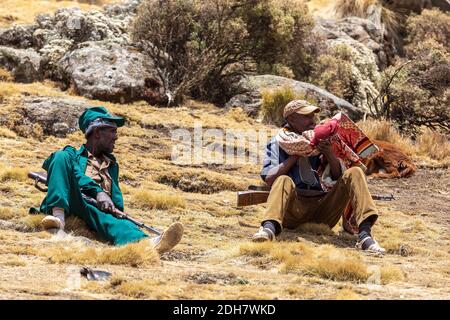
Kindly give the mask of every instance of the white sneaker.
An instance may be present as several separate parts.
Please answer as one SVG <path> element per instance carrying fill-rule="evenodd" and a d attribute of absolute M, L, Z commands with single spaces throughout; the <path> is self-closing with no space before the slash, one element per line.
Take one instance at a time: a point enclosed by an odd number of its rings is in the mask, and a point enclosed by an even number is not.
<path fill-rule="evenodd" d="M 276 239 L 275 234 L 269 229 L 261 226 L 258 232 L 253 235 L 252 237 L 252 241 L 255 242 L 256 242 L 275 241 Z"/>
<path fill-rule="evenodd" d="M 47 215 L 47 216 L 43 218 L 42 222 L 41 222 L 45 230 L 46 229 L 50 229 L 54 228 L 59 229 L 64 229 L 64 222 L 63 222 L 58 218 L 51 215 Z"/>
<path fill-rule="evenodd" d="M 184 230 L 183 225 L 179 222 L 177 222 L 172 224 L 159 236 L 150 239 L 153 245 L 154 249 L 156 249 L 159 254 L 161 254 L 170 250 L 179 243 L 182 237 Z"/>
<path fill-rule="evenodd" d="M 363 240 L 359 241 L 357 241 L 356 246 L 355 244 L 356 249 L 365 251 L 366 252 L 378 254 L 383 255 L 386 253 L 386 250 L 379 245 L 378 242 L 371 237 L 365 237 Z M 368 240 L 370 240 L 370 238 L 373 242 L 375 242 L 365 249 L 363 249 L 363 244 Z"/>

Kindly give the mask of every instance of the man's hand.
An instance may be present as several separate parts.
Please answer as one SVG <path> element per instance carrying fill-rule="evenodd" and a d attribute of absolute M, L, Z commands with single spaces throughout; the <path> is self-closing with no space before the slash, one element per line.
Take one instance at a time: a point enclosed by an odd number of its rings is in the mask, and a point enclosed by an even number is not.
<path fill-rule="evenodd" d="M 108 194 L 104 192 L 99 192 L 96 197 L 97 203 L 97 207 L 101 210 L 105 212 L 108 212 L 113 213 L 115 209 L 114 203 L 112 201 Z"/>
<path fill-rule="evenodd" d="M 328 140 L 321 140 L 317 145 L 317 149 L 325 156 L 327 160 L 330 165 L 331 173 L 333 180 L 337 180 L 342 174 L 342 170 L 341 169 L 339 160 L 333 152 L 331 142 Z"/>
<path fill-rule="evenodd" d="M 328 160 L 329 158 L 329 157 L 334 155 L 333 152 L 331 142 L 328 140 L 322 140 L 317 144 L 317 148 Z"/>

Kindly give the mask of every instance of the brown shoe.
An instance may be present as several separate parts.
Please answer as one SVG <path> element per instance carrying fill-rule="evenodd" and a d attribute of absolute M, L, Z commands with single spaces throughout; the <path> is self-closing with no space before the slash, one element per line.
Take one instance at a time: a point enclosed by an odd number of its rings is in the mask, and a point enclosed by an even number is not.
<path fill-rule="evenodd" d="M 161 235 L 151 239 L 152 243 L 159 254 L 161 254 L 170 250 L 179 243 L 182 237 L 184 229 L 182 224 L 179 221 L 170 225 Z"/>
<path fill-rule="evenodd" d="M 41 222 L 45 230 L 46 229 L 54 229 L 52 228 L 60 229 L 64 229 L 64 225 L 62 221 L 58 218 L 51 215 L 47 215 L 47 216 L 43 218 L 42 222 Z"/>

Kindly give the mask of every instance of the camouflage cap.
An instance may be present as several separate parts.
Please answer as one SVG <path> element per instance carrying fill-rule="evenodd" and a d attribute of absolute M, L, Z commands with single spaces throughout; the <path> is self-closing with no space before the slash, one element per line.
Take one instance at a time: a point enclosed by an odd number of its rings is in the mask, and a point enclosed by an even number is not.
<path fill-rule="evenodd" d="M 293 100 L 286 105 L 284 109 L 283 116 L 285 119 L 290 115 L 294 113 L 298 113 L 300 114 L 307 115 L 312 113 L 316 113 L 320 111 L 319 107 L 315 106 L 304 100 Z"/>

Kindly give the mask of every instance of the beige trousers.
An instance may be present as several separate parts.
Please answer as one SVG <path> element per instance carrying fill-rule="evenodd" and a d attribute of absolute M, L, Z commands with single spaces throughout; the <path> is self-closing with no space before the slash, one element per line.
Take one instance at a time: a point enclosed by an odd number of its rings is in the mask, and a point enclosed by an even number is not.
<path fill-rule="evenodd" d="M 336 225 L 343 213 L 345 208 L 349 202 L 351 203 L 356 219 L 358 225 L 370 216 L 374 216 L 372 221 L 375 222 L 378 215 L 376 208 L 369 191 L 364 173 L 359 167 L 352 167 L 344 172 L 331 191 L 324 195 L 313 197 L 305 197 L 297 195 L 295 185 L 292 179 L 288 176 L 284 175 L 277 178 L 272 187 L 268 198 L 267 207 L 263 221 L 274 220 L 278 222 L 282 227 L 290 229 L 295 229 L 301 224 L 309 222 L 326 224 L 331 228 Z"/>

